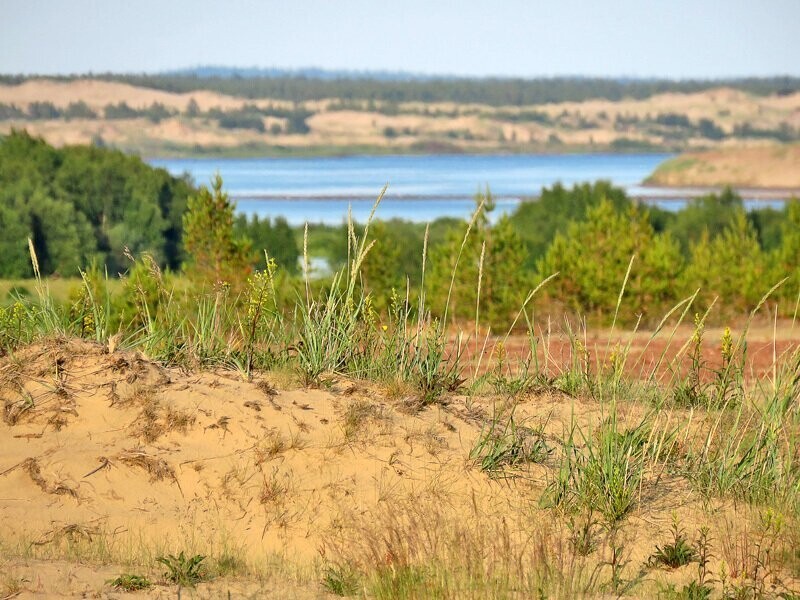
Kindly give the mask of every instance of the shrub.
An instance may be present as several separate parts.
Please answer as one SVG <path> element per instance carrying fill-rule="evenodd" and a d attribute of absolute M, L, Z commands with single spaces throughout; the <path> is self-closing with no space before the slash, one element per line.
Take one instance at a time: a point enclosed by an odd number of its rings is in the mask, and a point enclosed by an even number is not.
<path fill-rule="evenodd" d="M 747 220 L 744 210 L 740 209 L 735 214 L 732 222 L 723 230 L 722 234 L 712 239 L 707 233 L 703 234 L 698 242 L 690 246 L 691 258 L 681 280 L 685 291 L 690 293 L 700 287 L 700 299 L 707 307 L 715 297 L 719 296 L 725 309 L 739 313 L 749 312 L 758 304 L 766 287 L 777 282 L 769 282 L 769 271 L 767 257 L 761 248 L 752 226 Z M 669 273 L 663 276 L 669 279 Z"/>
<path fill-rule="evenodd" d="M 698 560 L 698 553 L 696 549 L 689 541 L 684 532 L 679 526 L 677 521 L 674 517 L 671 529 L 672 533 L 672 540 L 668 543 L 662 546 L 656 546 L 656 550 L 650 557 L 648 561 L 650 565 L 662 565 L 672 569 L 687 565 Z"/>
<path fill-rule="evenodd" d="M 429 295 L 431 305 L 438 314 L 467 319 L 475 319 L 496 329 L 507 328 L 523 304 L 526 296 L 532 287 L 533 278 L 519 266 L 526 262 L 527 254 L 521 239 L 513 227 L 508 217 L 501 217 L 495 225 L 491 224 L 487 215 L 493 210 L 494 204 L 491 192 L 487 191 L 475 197 L 477 209 L 472 221 L 461 228 L 448 231 L 444 242 L 432 249 L 430 258 Z"/>

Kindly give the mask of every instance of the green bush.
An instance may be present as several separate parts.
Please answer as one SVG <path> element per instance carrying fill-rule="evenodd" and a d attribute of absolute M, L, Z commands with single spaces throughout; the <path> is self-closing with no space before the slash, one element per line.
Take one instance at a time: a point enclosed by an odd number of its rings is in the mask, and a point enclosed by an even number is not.
<path fill-rule="evenodd" d="M 127 267 L 124 251 L 126 247 L 135 254 L 148 251 L 163 265 L 177 270 L 183 259 L 181 244 L 183 212 L 192 187 L 187 179 L 174 178 L 162 169 L 154 169 L 140 159 L 116 151 L 88 146 L 78 146 L 56 149 L 24 132 L 14 132 L 0 139 L 0 228 L 4 232 L 0 243 L 0 277 L 28 277 L 32 275 L 28 256 L 27 239 L 32 238 L 43 276 L 58 272 L 62 276 L 77 275 L 78 269 L 96 258 L 114 275 Z"/>
<path fill-rule="evenodd" d="M 235 205 L 222 189 L 223 182 L 218 174 L 213 180 L 211 190 L 203 185 L 197 194 L 189 198 L 187 210 L 183 217 L 184 242 L 187 253 L 190 257 L 185 266 L 189 275 L 198 282 L 214 285 L 223 282 L 230 284 L 241 284 L 250 271 L 248 260 L 250 249 L 248 240 L 236 236 L 234 232 L 234 217 Z"/>
<path fill-rule="evenodd" d="M 558 232 L 565 232 L 570 223 L 586 220 L 588 210 L 604 200 L 611 202 L 617 210 L 624 210 L 632 204 L 622 189 L 613 186 L 608 181 L 599 181 L 592 184 L 588 183 L 578 184 L 569 189 L 558 183 L 551 187 L 543 189 L 539 198 L 521 203 L 510 217 L 511 223 L 524 242 L 528 255 L 525 265 L 534 270 L 537 262 L 546 252 Z"/>

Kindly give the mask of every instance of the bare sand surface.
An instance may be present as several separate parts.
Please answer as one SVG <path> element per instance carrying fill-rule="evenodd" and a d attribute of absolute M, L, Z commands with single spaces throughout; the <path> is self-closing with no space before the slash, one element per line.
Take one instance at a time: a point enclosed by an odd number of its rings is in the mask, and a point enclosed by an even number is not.
<path fill-rule="evenodd" d="M 559 550 L 569 532 L 552 511 L 537 507 L 555 466 L 551 459 L 528 466 L 519 478 L 494 480 L 479 469 L 469 453 L 492 414 L 506 405 L 503 396 L 451 397 L 443 404 L 413 411 L 405 392 L 331 376 L 325 390 L 300 388 L 286 373 L 264 373 L 248 381 L 234 371 L 192 372 L 159 366 L 137 352 L 115 350 L 85 341 L 54 340 L 29 346 L 0 359 L 0 398 L 4 415 L 0 427 L 0 581 L 7 598 L 84 597 L 121 597 L 107 582 L 124 571 L 148 575 L 157 585 L 135 597 L 175 597 L 175 587 L 165 582 L 155 557 L 181 551 L 236 561 L 238 569 L 184 593 L 189 597 L 327 597 L 319 581 L 325 564 L 400 565 L 423 559 L 458 564 L 475 551 L 481 561 L 534 561 Z M 711 512 L 683 481 L 665 474 L 656 484 L 643 487 L 640 505 L 626 520 L 628 558 L 636 565 L 644 564 L 657 541 L 666 539 L 674 514 L 687 528 L 710 525 L 718 535 L 748 535 L 747 510 L 716 502 Z M 605 419 L 607 408 L 595 401 L 551 393 L 526 396 L 516 408 L 518 422 L 538 428 L 553 447 L 573 422 L 589 428 Z M 649 409 L 645 403 L 620 406 L 620 419 L 634 423 Z M 688 567 L 679 573 L 655 573 L 653 581 L 684 581 L 692 577 Z M 692 418 L 687 411 L 666 411 L 660 418 L 678 424 Z M 530 553 L 530 539 L 538 539 L 542 549 Z"/>

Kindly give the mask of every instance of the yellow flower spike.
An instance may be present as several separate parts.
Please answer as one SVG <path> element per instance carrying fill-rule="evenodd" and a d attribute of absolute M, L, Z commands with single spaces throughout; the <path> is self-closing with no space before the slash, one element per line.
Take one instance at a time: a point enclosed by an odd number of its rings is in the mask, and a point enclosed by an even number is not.
<path fill-rule="evenodd" d="M 732 335 L 729 327 L 726 327 L 723 333 L 721 341 L 721 351 L 722 357 L 725 363 L 729 363 L 732 358 L 732 352 L 733 344 Z"/>

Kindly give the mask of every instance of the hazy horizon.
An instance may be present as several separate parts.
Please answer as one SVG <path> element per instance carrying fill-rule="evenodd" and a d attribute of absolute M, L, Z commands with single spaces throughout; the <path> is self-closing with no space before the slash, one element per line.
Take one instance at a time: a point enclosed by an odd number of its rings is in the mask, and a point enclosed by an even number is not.
<path fill-rule="evenodd" d="M 725 79 L 748 77 L 800 76 L 800 44 L 792 26 L 800 21 L 800 3 L 793 0 L 770 0 L 762 3 L 715 0 L 641 3 L 635 0 L 573 0 L 530 2 L 507 0 L 489 8 L 475 0 L 457 3 L 410 0 L 398 5 L 384 5 L 364 0 L 345 0 L 335 3 L 308 0 L 292 3 L 235 1 L 226 3 L 180 0 L 163 5 L 153 0 L 126 3 L 117 0 L 101 3 L 84 0 L 65 2 L 3 0 L 0 27 L 0 72 L 11 74 L 157 73 L 210 65 L 228 67 L 297 70 L 312 69 L 400 73 L 428 77 L 604 77 L 616 79 Z"/>
<path fill-rule="evenodd" d="M 752 79 L 800 78 L 800 73 L 794 74 L 783 72 L 733 75 L 680 77 L 676 76 L 618 75 L 598 75 L 575 73 L 567 73 L 540 75 L 490 74 L 459 74 L 439 72 L 433 73 L 395 69 L 361 69 L 326 67 L 311 65 L 288 67 L 277 65 L 259 66 L 251 65 L 201 64 L 188 65 L 150 71 L 122 70 L 113 71 L 31 72 L 0 71 L 0 76 L 25 77 L 88 77 L 109 75 L 120 76 L 161 76 L 189 74 L 198 71 L 212 70 L 261 72 L 255 77 L 304 76 L 316 72 L 322 75 L 325 80 L 340 77 L 357 79 L 416 80 L 461 80 L 519 79 L 524 80 L 570 79 L 581 80 L 599 79 L 624 82 L 671 81 L 676 82 L 699 81 L 726 81 Z"/>

